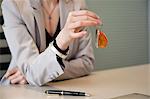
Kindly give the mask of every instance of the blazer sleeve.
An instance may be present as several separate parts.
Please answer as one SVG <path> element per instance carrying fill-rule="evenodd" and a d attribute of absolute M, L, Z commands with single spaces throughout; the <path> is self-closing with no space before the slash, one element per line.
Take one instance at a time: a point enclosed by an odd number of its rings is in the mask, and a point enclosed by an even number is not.
<path fill-rule="evenodd" d="M 64 74 L 63 74 L 56 79 L 56 80 L 60 80 L 74 78 L 90 74 L 93 70 L 95 65 L 95 59 L 92 46 L 92 39 L 91 34 L 88 28 L 87 30 L 88 34 L 82 38 L 80 38 L 77 45 L 79 45 L 78 49 L 78 53 L 77 51 L 76 56 L 72 59 L 68 61 L 64 60 L 63 61 L 63 62 L 65 66 Z M 77 6 L 77 10 L 79 10 L 79 8 L 83 10 L 83 9 L 87 9 L 86 2 L 85 4 L 85 0 L 73 0 L 77 3 L 75 5 Z"/>
<path fill-rule="evenodd" d="M 95 63 L 95 57 L 94 59 L 93 49 L 91 43 L 91 38 L 90 34 L 80 40 L 79 48 L 77 53 L 75 57 L 75 58 L 72 59 L 68 61 L 64 60 L 63 61 L 63 62 L 65 66 L 64 73 L 60 76 L 57 78 L 55 79 L 58 80 L 68 79 L 84 76 L 89 74 L 93 71 Z"/>
<path fill-rule="evenodd" d="M 19 11 L 16 4 L 15 4 L 14 0 L 3 0 L 2 7 L 2 11 L 4 18 L 4 23 L 3 28 L 8 44 L 12 55 L 12 59 L 14 60 L 16 65 L 20 68 L 25 75 L 27 80 L 29 84 L 33 85 L 37 85 L 40 86 L 50 81 L 51 81 L 59 76 L 64 72 L 61 67 L 57 60 L 56 55 L 56 54 L 51 51 L 50 47 L 47 48 L 44 52 L 40 53 L 36 45 L 28 31 L 26 26 L 22 19 Z M 10 68 L 12 68 L 11 66 Z"/>

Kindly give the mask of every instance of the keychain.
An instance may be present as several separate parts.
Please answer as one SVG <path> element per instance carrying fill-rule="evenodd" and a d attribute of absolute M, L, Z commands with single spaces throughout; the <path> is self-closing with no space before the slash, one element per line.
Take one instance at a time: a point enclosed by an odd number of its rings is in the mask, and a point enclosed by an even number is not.
<path fill-rule="evenodd" d="M 96 47 L 99 48 L 106 48 L 108 44 L 108 40 L 106 35 L 102 30 L 102 28 L 103 24 L 99 26 L 96 26 Z"/>

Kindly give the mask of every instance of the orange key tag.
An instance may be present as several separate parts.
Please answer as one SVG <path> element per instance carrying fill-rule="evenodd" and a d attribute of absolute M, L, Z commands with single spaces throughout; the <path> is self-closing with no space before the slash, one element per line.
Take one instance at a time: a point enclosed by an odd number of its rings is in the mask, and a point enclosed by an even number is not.
<path fill-rule="evenodd" d="M 96 31 L 96 47 L 99 48 L 106 48 L 108 44 L 108 40 L 107 37 L 103 31 L 100 31 L 102 30 L 97 28 Z"/>

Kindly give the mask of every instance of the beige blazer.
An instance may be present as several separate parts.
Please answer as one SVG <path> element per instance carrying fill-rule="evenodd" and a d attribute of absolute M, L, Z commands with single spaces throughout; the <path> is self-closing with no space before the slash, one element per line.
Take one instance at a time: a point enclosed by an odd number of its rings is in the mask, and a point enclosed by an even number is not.
<path fill-rule="evenodd" d="M 58 62 L 56 56 L 56 54 L 51 51 L 50 47 L 46 47 L 46 43 L 45 30 L 43 14 L 41 6 L 41 0 L 3 0 L 2 5 L 2 11 L 4 18 L 4 22 L 3 29 L 10 49 L 12 56 L 11 62 L 9 68 L 10 69 L 16 66 L 20 69 L 25 76 L 29 84 L 33 85 L 37 85 L 40 86 L 48 82 L 54 80 L 58 79 L 56 80 L 68 79 L 78 77 L 89 74 L 93 69 L 94 65 L 94 59 L 93 50 L 91 46 L 91 40 L 90 33 L 84 37 L 79 39 L 76 39 L 69 47 L 69 54 L 65 60 L 63 60 L 63 62 L 65 66 L 65 70 L 63 71 Z M 69 12 L 75 10 L 85 9 L 86 8 L 84 0 L 60 0 L 59 6 L 60 10 L 60 19 L 61 29 L 63 28 L 67 18 Z M 9 84 L 8 80 L 3 78 L 1 82 L 1 84 Z"/>

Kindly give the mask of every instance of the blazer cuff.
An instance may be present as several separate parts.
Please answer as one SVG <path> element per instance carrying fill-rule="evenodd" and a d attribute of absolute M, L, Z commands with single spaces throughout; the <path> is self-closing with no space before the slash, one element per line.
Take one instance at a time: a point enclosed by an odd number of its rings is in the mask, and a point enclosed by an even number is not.
<path fill-rule="evenodd" d="M 64 54 L 62 53 L 53 44 L 54 42 L 51 42 L 49 45 L 51 50 L 52 50 L 52 52 L 54 52 L 55 54 L 58 55 L 60 58 L 62 58 L 62 59 L 66 59 L 67 55 L 68 55 L 68 52 L 67 52 L 67 54 Z M 68 51 L 69 51 L 69 50 Z"/>
<path fill-rule="evenodd" d="M 54 39 L 53 46 L 61 53 L 65 55 L 67 55 L 68 51 L 69 51 L 69 47 L 65 50 L 60 49 L 57 44 L 56 41 L 56 39 Z"/>
<path fill-rule="evenodd" d="M 27 69 L 27 71 L 25 75 L 27 80 L 30 85 L 40 86 L 45 84 L 55 79 L 64 73 L 63 69 L 62 68 L 58 62 L 56 56 L 56 54 L 52 51 L 51 50 L 50 45 L 45 51 L 40 54 L 40 57 L 36 58 L 37 59 L 32 62 L 33 63 L 28 64 Z"/>

